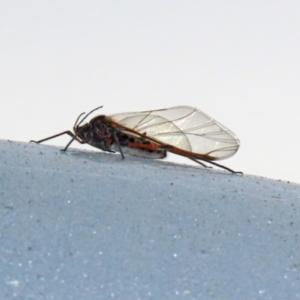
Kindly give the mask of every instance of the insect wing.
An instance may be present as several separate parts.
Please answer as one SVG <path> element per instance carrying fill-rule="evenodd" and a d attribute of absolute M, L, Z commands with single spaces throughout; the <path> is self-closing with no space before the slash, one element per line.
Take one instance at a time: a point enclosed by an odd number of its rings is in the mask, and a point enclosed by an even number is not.
<path fill-rule="evenodd" d="M 171 108 L 141 112 L 123 113 L 110 115 L 113 121 L 147 136 L 153 138 L 163 144 L 171 145 L 188 152 L 192 152 L 198 154 L 211 160 L 225 159 L 235 154 L 240 145 L 239 140 L 234 133 L 218 122 L 206 114 L 195 108 L 187 106 L 179 106 Z"/>

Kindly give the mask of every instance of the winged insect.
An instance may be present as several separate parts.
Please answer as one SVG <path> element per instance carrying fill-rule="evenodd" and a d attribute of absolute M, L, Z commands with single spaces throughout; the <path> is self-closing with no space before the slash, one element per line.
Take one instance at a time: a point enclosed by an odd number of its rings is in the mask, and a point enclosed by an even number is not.
<path fill-rule="evenodd" d="M 195 108 L 187 106 L 179 106 L 163 109 L 138 112 L 120 113 L 107 116 L 105 115 L 97 115 L 88 122 L 82 125 L 83 122 L 94 112 L 103 106 L 99 106 L 88 113 L 81 113 L 78 117 L 73 127 L 73 132 L 68 130 L 40 140 L 30 142 L 40 143 L 66 134 L 72 137 L 70 141 L 62 151 L 66 151 L 74 140 L 82 144 L 87 144 L 107 152 L 119 152 L 124 159 L 125 154 L 149 158 L 164 158 L 170 152 L 186 157 L 207 168 L 204 162 L 217 166 L 233 173 L 238 173 L 227 167 L 217 163 L 214 161 L 228 158 L 234 155 L 237 151 L 240 145 L 240 141 L 234 133 L 224 126 L 203 112 Z"/>

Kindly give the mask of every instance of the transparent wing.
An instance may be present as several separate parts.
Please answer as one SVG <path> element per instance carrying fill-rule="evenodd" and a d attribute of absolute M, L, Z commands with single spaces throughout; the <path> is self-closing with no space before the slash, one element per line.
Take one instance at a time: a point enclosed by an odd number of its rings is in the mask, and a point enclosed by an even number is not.
<path fill-rule="evenodd" d="M 147 136 L 153 138 L 163 144 L 171 145 L 183 150 L 204 156 L 211 160 L 215 160 L 227 158 L 235 154 L 238 149 L 240 144 L 239 140 L 235 134 L 224 126 L 215 120 L 199 110 L 195 108 L 187 106 L 178 106 L 171 108 L 141 112 L 123 113 L 111 115 L 109 116 L 113 121 Z"/>

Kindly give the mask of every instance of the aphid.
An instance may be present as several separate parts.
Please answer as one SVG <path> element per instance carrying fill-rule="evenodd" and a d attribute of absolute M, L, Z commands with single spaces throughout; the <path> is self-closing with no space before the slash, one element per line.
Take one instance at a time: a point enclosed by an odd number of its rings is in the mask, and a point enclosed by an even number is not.
<path fill-rule="evenodd" d="M 228 158 L 236 153 L 240 145 L 239 139 L 228 129 L 224 126 L 196 108 L 185 106 L 178 106 L 164 109 L 147 111 L 115 114 L 109 116 L 101 115 L 97 115 L 87 123 L 81 125 L 86 118 L 94 112 L 103 107 L 101 106 L 92 110 L 81 119 L 85 112 L 79 115 L 73 127 L 74 133 L 68 130 L 41 140 L 30 142 L 40 143 L 62 135 L 67 134 L 71 136 L 71 140 L 62 151 L 66 151 L 72 142 L 75 140 L 82 144 L 87 143 L 92 146 L 108 152 L 119 152 L 124 159 L 124 154 L 149 158 L 164 158 L 170 152 L 186 157 L 206 167 L 203 161 L 227 170 L 233 173 L 238 173 L 222 165 L 216 163 L 213 161 Z"/>

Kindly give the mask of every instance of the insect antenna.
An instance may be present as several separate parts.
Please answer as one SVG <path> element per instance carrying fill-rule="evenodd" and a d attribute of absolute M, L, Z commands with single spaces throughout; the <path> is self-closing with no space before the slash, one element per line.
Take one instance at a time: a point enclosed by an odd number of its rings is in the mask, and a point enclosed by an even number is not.
<path fill-rule="evenodd" d="M 85 112 L 84 112 L 80 114 L 76 120 L 74 125 L 73 128 L 73 129 L 75 133 L 75 129 L 78 125 L 77 124 L 81 116 L 85 114 Z"/>
<path fill-rule="evenodd" d="M 80 117 L 84 114 L 86 113 L 84 113 L 80 114 L 75 123 L 74 127 L 77 126 L 79 126 L 87 117 L 95 111 L 103 107 L 104 106 L 99 106 L 101 107 L 98 107 L 90 111 L 77 125 L 77 121 L 78 122 Z"/>
<path fill-rule="evenodd" d="M 85 119 L 91 114 L 95 111 L 103 107 L 104 106 L 99 106 L 101 107 L 98 107 L 92 110 L 79 122 L 81 116 L 85 114 L 85 112 L 81 113 L 77 118 L 73 127 L 74 133 L 75 135 L 74 136 L 66 146 L 65 148 L 61 150 L 61 151 L 65 152 L 71 144 L 76 138 L 77 136 L 76 131 L 76 127 L 77 129 L 79 125 L 80 126 Z"/>

